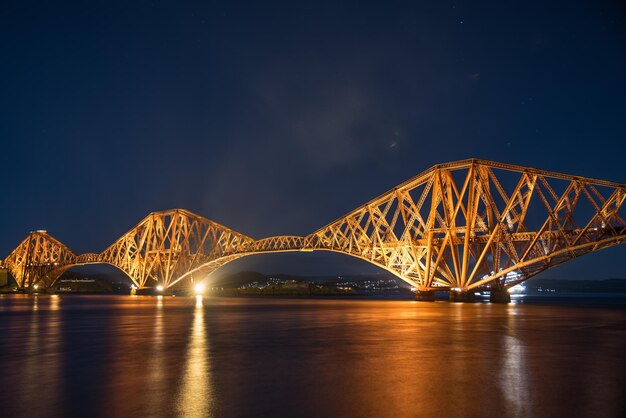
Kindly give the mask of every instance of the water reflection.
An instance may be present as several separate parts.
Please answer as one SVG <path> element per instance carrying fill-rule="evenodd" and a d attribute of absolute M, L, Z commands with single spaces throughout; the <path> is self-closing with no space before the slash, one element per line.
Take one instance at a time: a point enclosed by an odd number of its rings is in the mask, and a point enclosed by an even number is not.
<path fill-rule="evenodd" d="M 513 412 L 512 416 L 528 416 L 529 398 L 529 393 L 527 372 L 525 361 L 525 351 L 523 346 L 517 338 L 506 335 L 503 336 L 504 342 L 504 363 L 500 372 L 499 381 L 500 387 L 511 408 L 509 410 Z"/>
<path fill-rule="evenodd" d="M 58 405 L 61 397 L 60 372 L 63 366 L 62 349 L 61 326 L 62 322 L 60 317 L 61 311 L 60 299 L 58 295 L 52 295 L 50 299 L 50 312 L 47 320 L 48 328 L 43 348 L 45 351 L 44 357 L 45 363 L 42 370 L 42 380 L 47 385 L 53 386 L 50 390 L 45 390 L 44 402 L 38 401 L 39 405 L 45 405 L 41 410 L 51 414 Z M 62 409 L 60 409 L 56 412 L 60 413 Z"/>
<path fill-rule="evenodd" d="M 507 325 L 509 335 L 503 335 L 503 351 L 501 355 L 503 362 L 500 372 L 499 381 L 500 388 L 508 404 L 507 409 L 511 412 L 511 416 L 529 416 L 530 401 L 528 380 L 525 348 L 522 342 L 515 336 L 517 323 L 515 316 L 516 310 L 512 307 L 507 309 L 506 313 Z"/>
<path fill-rule="evenodd" d="M 181 416 L 190 417 L 207 417 L 215 415 L 215 403 L 211 377 L 210 373 L 209 356 L 205 326 L 203 299 L 201 295 L 197 295 L 196 299 L 190 336 L 187 348 L 186 358 L 181 387 L 179 393 L 178 412 Z"/>
<path fill-rule="evenodd" d="M 147 383 L 147 389 L 149 393 L 156 394 L 167 393 L 165 367 L 167 362 L 165 356 L 166 343 L 163 328 L 164 326 L 163 321 L 164 312 L 163 305 L 163 296 L 159 294 L 156 298 L 156 311 L 154 315 L 154 322 L 152 340 L 150 347 L 150 356 L 148 361 L 149 367 L 149 377 Z M 165 400 L 163 396 L 155 396 L 150 399 L 146 406 L 146 416 L 158 416 L 164 409 Z"/>
<path fill-rule="evenodd" d="M 34 295 L 32 299 L 32 305 L 23 363 L 21 363 L 22 371 L 18 385 L 20 389 L 17 401 L 27 408 L 29 416 L 42 416 L 53 413 L 57 408 L 60 397 L 59 376 L 61 361 L 59 357 L 60 341 L 59 299 Z"/>
<path fill-rule="evenodd" d="M 50 309 L 54 311 L 58 311 L 60 308 L 60 300 L 59 296 L 55 294 L 50 296 Z"/>
<path fill-rule="evenodd" d="M 626 318 L 622 311 L 517 305 L 422 303 L 392 301 L 235 299 L 62 296 L 58 298 L 39 296 L 0 297 L 0 386 L 3 390 L 2 416 L 148 416 L 152 417 L 191 416 L 360 416 L 364 417 L 525 416 L 622 416 L 625 382 Z"/>
<path fill-rule="evenodd" d="M 39 361 L 40 339 L 39 303 L 39 298 L 36 294 L 33 298 L 32 309 L 26 346 L 26 351 L 27 357 L 24 365 L 21 386 L 25 389 L 19 393 L 25 398 L 21 401 L 24 403 L 29 403 L 35 400 L 29 398 L 36 393 L 37 376 L 38 372 L 37 367 Z"/>

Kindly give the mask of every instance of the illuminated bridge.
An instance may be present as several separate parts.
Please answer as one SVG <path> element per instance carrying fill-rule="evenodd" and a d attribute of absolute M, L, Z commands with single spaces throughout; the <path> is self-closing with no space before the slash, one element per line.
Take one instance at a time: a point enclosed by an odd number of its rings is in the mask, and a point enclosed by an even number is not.
<path fill-rule="evenodd" d="M 417 289 L 417 299 L 432 300 L 437 289 L 451 291 L 451 300 L 468 300 L 477 290 L 489 290 L 494 296 L 505 298 L 507 289 L 551 267 L 587 253 L 626 242 L 626 225 L 623 206 L 626 195 L 626 184 L 587 178 L 482 160 L 471 159 L 434 166 L 307 236 L 278 236 L 257 240 L 185 210 L 176 209 L 152 213 L 100 253 L 78 255 L 44 231 L 31 232 L 3 261 L 3 267 L 9 270 L 21 289 L 51 287 L 64 271 L 76 265 L 106 263 L 121 269 L 139 289 L 159 285 L 168 288 L 196 283 L 229 261 L 252 254 L 295 251 L 332 251 L 360 258 L 387 270 Z"/>

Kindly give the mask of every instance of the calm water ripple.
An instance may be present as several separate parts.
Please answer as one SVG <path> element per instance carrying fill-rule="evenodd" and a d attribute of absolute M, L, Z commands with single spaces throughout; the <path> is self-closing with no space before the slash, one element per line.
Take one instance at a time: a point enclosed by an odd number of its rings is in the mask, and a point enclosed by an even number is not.
<path fill-rule="evenodd" d="M 618 308 L 531 305 L 453 304 L 444 302 L 290 299 L 191 298 L 107 296 L 52 296 L 0 295 L 0 385 L 3 394 L 2 417 L 117 417 L 138 416 L 161 417 L 245 417 L 250 416 L 349 417 L 622 417 L 626 408 L 626 310 Z"/>

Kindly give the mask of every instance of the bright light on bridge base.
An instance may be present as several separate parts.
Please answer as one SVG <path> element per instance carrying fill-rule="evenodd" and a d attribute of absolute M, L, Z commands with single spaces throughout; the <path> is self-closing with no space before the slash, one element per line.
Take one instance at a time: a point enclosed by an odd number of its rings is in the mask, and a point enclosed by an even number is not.
<path fill-rule="evenodd" d="M 200 295 L 204 293 L 205 289 L 205 285 L 203 283 L 199 283 L 195 285 L 194 290 L 196 295 Z"/>

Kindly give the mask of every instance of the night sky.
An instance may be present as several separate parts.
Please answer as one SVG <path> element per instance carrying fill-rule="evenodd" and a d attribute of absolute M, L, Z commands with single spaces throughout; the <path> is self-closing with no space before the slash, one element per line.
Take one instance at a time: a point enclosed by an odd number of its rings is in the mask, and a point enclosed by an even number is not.
<path fill-rule="evenodd" d="M 619 2 L 583 1 L 416 2 L 203 2 L 165 1 L 4 3 L 0 13 L 0 161 L 1 185 L 0 258 L 4 257 L 33 229 L 44 229 L 77 252 L 100 252 L 150 212 L 180 206 L 255 238 L 283 234 L 304 236 L 436 163 L 477 157 L 626 183 L 626 12 Z M 249 257 L 232 264 L 230 269 L 299 274 L 343 274 L 380 271 L 345 255 L 317 253 Z M 580 258 L 545 273 L 541 277 L 590 278 L 622 277 L 626 246 L 619 246 Z"/>

